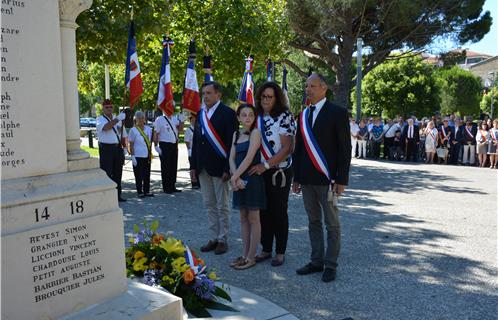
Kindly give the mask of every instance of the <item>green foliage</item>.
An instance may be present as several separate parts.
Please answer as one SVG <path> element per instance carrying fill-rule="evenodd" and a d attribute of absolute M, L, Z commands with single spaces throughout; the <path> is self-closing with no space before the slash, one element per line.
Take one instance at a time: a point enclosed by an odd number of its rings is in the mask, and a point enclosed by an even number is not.
<path fill-rule="evenodd" d="M 273 59 L 279 60 L 284 54 L 285 43 L 288 39 L 287 22 L 284 13 L 284 2 L 276 0 L 267 1 L 213 0 L 199 0 L 167 1 L 162 0 L 139 1 L 113 0 L 94 0 L 91 8 L 78 17 L 77 42 L 78 61 L 86 61 L 78 67 L 80 74 L 90 72 L 85 66 L 97 65 L 100 69 L 94 76 L 82 75 L 79 81 L 91 83 L 82 85 L 96 89 L 95 83 L 103 90 L 104 77 L 102 73 L 105 63 L 110 64 L 112 69 L 117 68 L 116 73 L 111 76 L 112 99 L 125 106 L 124 85 L 124 70 L 131 6 L 133 4 L 138 53 L 144 90 L 138 109 L 155 109 L 158 77 L 160 69 L 162 53 L 162 35 L 168 33 L 175 43 L 171 53 L 171 66 L 173 89 L 176 101 L 180 101 L 183 88 L 183 81 L 188 53 L 188 45 L 191 38 L 195 38 L 198 52 L 196 67 L 199 84 L 203 80 L 202 61 L 205 46 L 209 46 L 213 61 L 213 74 L 216 80 L 233 89 L 224 95 L 226 99 L 235 99 L 244 69 L 244 58 L 251 52 L 255 57 L 255 75 L 264 75 L 264 61 L 270 51 Z M 93 95 L 102 98 L 103 92 L 94 92 Z"/>
<path fill-rule="evenodd" d="M 480 108 L 481 112 L 488 114 L 492 113 L 491 112 L 491 97 L 493 97 L 493 102 L 494 110 L 493 114 L 495 118 L 498 118 L 496 115 L 497 115 L 498 105 L 498 100 L 497 102 L 498 96 L 498 89 L 495 87 L 490 90 L 488 90 L 488 93 L 482 96 L 482 98 L 480 102 Z"/>
<path fill-rule="evenodd" d="M 362 82 L 362 113 L 365 115 L 380 115 L 389 117 L 393 117 L 398 114 L 405 115 L 425 116 L 434 113 L 439 108 L 439 90 L 435 80 L 432 74 L 432 67 L 422 62 L 421 58 L 415 57 L 414 58 L 396 59 L 387 62 L 379 66 L 367 75 Z M 355 100 L 356 96 L 353 89 L 352 100 Z"/>
<path fill-rule="evenodd" d="M 479 113 L 479 106 L 481 98 L 482 86 L 479 78 L 475 77 L 471 72 L 462 69 L 456 66 L 454 66 L 448 69 L 438 69 L 435 74 L 440 88 L 441 106 L 441 114 L 449 114 L 455 112 L 465 115 L 470 115 L 477 116 Z"/>
<path fill-rule="evenodd" d="M 363 74 L 365 75 L 388 58 L 394 50 L 420 50 L 432 42 L 434 38 L 445 36 L 450 37 L 457 43 L 477 42 L 489 32 L 492 21 L 490 12 L 481 12 L 485 0 L 447 0 L 443 1 L 423 0 L 407 0 L 389 1 L 367 0 L 287 0 L 287 8 L 289 23 L 295 34 L 289 45 L 311 54 L 326 63 L 328 67 L 336 72 L 336 82 L 334 86 L 334 94 L 336 99 L 345 106 L 350 106 L 350 93 L 355 73 L 351 72 L 352 56 L 356 49 L 356 38 L 361 37 L 366 49 L 363 64 Z"/>

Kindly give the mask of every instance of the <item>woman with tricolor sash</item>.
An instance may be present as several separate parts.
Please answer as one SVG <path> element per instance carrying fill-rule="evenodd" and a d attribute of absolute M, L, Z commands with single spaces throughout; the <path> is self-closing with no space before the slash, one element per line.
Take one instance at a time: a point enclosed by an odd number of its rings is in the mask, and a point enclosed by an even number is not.
<path fill-rule="evenodd" d="M 425 142 L 426 163 L 433 163 L 435 153 L 438 139 L 438 131 L 435 127 L 435 124 L 432 120 L 428 122 L 427 127 L 425 130 L 425 137 L 426 135 Z"/>
<path fill-rule="evenodd" d="M 275 239 L 275 255 L 271 262 L 271 266 L 279 266 L 283 264 L 287 245 L 289 224 L 288 219 L 288 199 L 293 175 L 291 155 L 293 151 L 294 139 L 296 132 L 296 125 L 293 116 L 288 107 L 288 102 L 281 89 L 275 82 L 267 82 L 257 89 L 255 98 L 256 102 L 256 110 L 258 115 L 257 126 L 262 135 L 261 148 L 261 162 L 251 168 L 249 173 L 263 176 L 265 183 L 268 207 L 260 211 L 262 252 L 256 256 L 256 261 L 260 262 L 272 258 L 273 243 Z"/>
<path fill-rule="evenodd" d="M 143 112 L 139 111 L 135 113 L 135 126 L 130 131 L 128 136 L 129 146 L 129 151 L 131 156 L 138 198 L 151 197 L 154 195 L 150 192 L 150 176 L 152 155 L 151 151 L 152 131 L 150 127 L 145 125 L 145 116 Z"/>
<path fill-rule="evenodd" d="M 490 167 L 491 169 L 495 169 L 498 162 L 498 119 L 494 119 L 493 123 L 493 127 L 489 131 L 488 153 L 490 157 Z"/>

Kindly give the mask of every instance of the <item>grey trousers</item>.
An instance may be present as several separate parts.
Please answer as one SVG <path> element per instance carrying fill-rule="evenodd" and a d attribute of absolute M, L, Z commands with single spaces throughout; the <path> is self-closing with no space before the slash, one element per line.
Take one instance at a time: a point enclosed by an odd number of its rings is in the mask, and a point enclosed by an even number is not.
<path fill-rule="evenodd" d="M 223 181 L 220 177 L 215 177 L 211 176 L 203 169 L 199 175 L 199 180 L 201 187 L 201 191 L 204 205 L 207 211 L 209 227 L 212 232 L 212 240 L 217 240 L 221 242 L 226 242 L 229 229 L 229 206 L 228 187 L 228 183 Z"/>
<path fill-rule="evenodd" d="M 302 185 L 302 190 L 304 205 L 306 211 L 308 215 L 309 225 L 309 235 L 311 246 L 311 263 L 316 266 L 324 266 L 327 268 L 335 268 L 338 266 L 337 261 L 340 250 L 340 231 L 339 212 L 337 207 L 333 206 L 331 202 L 327 201 L 327 194 L 330 186 L 314 185 Z M 322 211 L 327 233 L 327 246 L 325 250 L 323 227 L 322 224 Z"/>

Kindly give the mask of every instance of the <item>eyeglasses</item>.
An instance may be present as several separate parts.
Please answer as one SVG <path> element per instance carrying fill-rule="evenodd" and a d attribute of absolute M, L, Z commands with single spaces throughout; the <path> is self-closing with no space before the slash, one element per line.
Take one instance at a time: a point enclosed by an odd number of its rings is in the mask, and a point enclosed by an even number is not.
<path fill-rule="evenodd" d="M 274 98 L 274 96 L 263 95 L 261 96 L 262 100 L 270 100 Z"/>

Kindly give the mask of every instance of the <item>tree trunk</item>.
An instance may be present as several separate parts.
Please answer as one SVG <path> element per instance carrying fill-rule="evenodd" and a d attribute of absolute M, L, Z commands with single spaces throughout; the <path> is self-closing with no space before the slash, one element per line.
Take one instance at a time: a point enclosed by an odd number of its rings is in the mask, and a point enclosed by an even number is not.
<path fill-rule="evenodd" d="M 340 105 L 350 110 L 351 110 L 351 105 L 350 96 L 352 87 L 352 83 L 351 81 L 352 77 L 351 73 L 352 67 L 352 57 L 354 46 L 354 37 L 344 37 L 340 43 L 338 47 L 339 63 L 336 67 L 336 82 L 333 89 L 334 97 L 334 101 Z"/>

